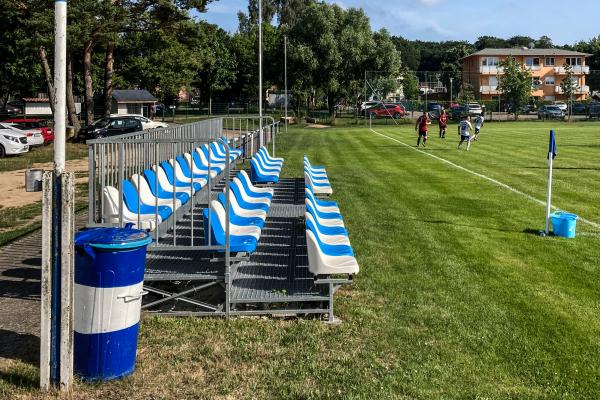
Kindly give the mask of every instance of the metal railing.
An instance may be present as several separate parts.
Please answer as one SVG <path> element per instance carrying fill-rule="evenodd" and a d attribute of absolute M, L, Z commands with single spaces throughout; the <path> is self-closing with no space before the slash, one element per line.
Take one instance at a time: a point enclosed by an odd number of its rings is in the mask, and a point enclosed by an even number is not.
<path fill-rule="evenodd" d="M 219 118 L 178 126 L 97 139 L 88 141 L 89 163 L 89 215 L 88 226 L 124 226 L 128 223 L 152 232 L 155 240 L 151 248 L 221 250 L 212 246 L 210 230 L 208 234 L 208 243 L 198 246 L 198 240 L 194 236 L 198 220 L 194 214 L 197 205 L 204 204 L 209 208 L 215 186 L 224 180 L 227 201 L 226 210 L 226 228 L 229 228 L 229 179 L 233 164 L 227 161 L 222 171 L 214 177 L 210 172 L 215 168 L 214 149 L 210 144 L 217 141 L 229 144 L 221 147 L 225 150 L 224 160 L 229 160 L 229 145 L 243 151 L 243 160 L 252 157 L 262 145 L 271 143 L 275 152 L 275 137 L 280 126 L 270 117 L 263 117 L 264 124 L 262 132 L 258 129 L 258 117 L 248 116 Z M 203 157 L 207 161 L 203 168 L 209 171 L 204 177 L 194 177 L 196 164 L 193 159 Z M 167 188 L 161 188 L 170 174 L 161 165 L 171 169 L 172 177 Z M 171 199 L 162 198 L 159 193 L 160 189 L 173 194 Z M 190 176 L 183 176 L 182 163 L 185 159 Z M 179 192 L 190 196 L 186 202 L 179 200 Z M 161 218 L 165 207 L 170 208 L 170 216 Z M 178 228 L 187 230 L 189 226 L 188 235 L 178 235 Z M 203 146 L 209 157 L 199 152 Z M 177 181 L 183 182 L 184 189 L 178 187 Z M 152 207 L 154 212 L 148 213 L 148 207 Z M 197 190 L 197 183 L 201 183 L 201 189 Z M 130 209 L 133 201 L 135 209 Z"/>

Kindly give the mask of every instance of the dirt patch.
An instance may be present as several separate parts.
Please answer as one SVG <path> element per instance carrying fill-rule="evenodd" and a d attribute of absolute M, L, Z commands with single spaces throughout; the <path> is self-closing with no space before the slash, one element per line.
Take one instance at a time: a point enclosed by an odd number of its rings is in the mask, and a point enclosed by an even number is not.
<path fill-rule="evenodd" d="M 42 196 L 41 192 L 25 192 L 25 176 L 24 178 L 25 169 L 4 172 L 0 172 L 0 204 L 4 207 L 19 207 L 41 201 Z M 82 171 L 87 175 L 88 165 L 87 158 L 66 161 L 66 171 L 76 172 L 76 183 L 87 183 L 87 176 L 82 177 Z M 38 168 L 48 170 L 53 169 L 53 163 L 35 163 L 32 168 Z"/>
<path fill-rule="evenodd" d="M 308 127 L 306 128 L 313 128 L 320 129 L 329 128 L 331 127 L 327 125 L 317 124 L 310 124 L 306 126 Z"/>

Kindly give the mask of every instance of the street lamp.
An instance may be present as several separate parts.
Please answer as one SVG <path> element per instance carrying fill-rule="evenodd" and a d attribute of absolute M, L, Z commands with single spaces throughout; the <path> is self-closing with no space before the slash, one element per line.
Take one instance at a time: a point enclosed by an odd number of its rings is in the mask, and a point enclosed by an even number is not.
<path fill-rule="evenodd" d="M 450 102 L 452 106 L 453 100 L 453 77 L 450 77 Z"/>

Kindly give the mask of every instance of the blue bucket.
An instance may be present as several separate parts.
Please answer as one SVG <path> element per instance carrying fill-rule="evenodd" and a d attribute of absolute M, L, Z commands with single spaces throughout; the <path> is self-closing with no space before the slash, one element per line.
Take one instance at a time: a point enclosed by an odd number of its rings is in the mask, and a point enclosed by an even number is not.
<path fill-rule="evenodd" d="M 555 236 L 559 236 L 567 238 L 574 238 L 576 235 L 576 223 L 578 216 L 574 214 L 560 211 L 557 211 L 551 214 L 551 218 L 553 227 L 553 231 Z"/>

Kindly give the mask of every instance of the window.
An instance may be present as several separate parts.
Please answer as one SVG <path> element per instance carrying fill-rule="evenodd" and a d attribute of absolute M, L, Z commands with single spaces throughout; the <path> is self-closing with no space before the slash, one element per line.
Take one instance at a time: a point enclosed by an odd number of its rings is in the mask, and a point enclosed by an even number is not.
<path fill-rule="evenodd" d="M 127 119 L 125 123 L 125 128 L 128 129 L 133 129 L 137 128 L 138 124 L 137 120 L 133 119 Z"/>
<path fill-rule="evenodd" d="M 526 58 L 525 59 L 525 65 L 528 66 L 540 66 L 540 58 L 538 57 L 528 57 Z"/>
<path fill-rule="evenodd" d="M 565 62 L 567 65 L 576 66 L 582 65 L 582 59 L 579 57 L 567 57 L 565 61 Z"/>
<path fill-rule="evenodd" d="M 115 119 L 110 123 L 110 127 L 115 129 L 119 129 L 124 127 L 124 120 L 120 119 Z"/>
<path fill-rule="evenodd" d="M 545 65 L 548 66 L 554 66 L 555 64 L 555 58 L 553 57 L 546 57 L 545 60 Z"/>
<path fill-rule="evenodd" d="M 553 76 L 547 76 L 546 78 L 545 76 L 544 84 L 548 86 L 554 86 L 555 84 L 555 77 Z"/>
<path fill-rule="evenodd" d="M 482 57 L 482 66 L 498 66 L 499 64 L 499 57 Z"/>
<path fill-rule="evenodd" d="M 544 101 L 555 101 L 555 96 L 553 95 L 548 95 L 550 96 L 546 96 L 544 97 Z"/>

